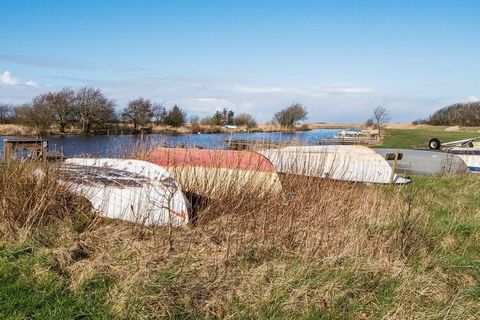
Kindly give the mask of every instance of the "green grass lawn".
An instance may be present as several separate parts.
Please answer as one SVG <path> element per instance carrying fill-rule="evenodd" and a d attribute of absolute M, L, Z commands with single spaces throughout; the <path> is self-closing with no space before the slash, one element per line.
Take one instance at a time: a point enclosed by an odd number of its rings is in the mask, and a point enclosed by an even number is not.
<path fill-rule="evenodd" d="M 100 285 L 85 291 L 81 294 L 73 294 L 68 287 L 68 278 L 56 269 L 51 257 L 40 247 L 26 243 L 17 245 L 8 245 L 0 248 L 0 319 L 111 319 L 109 310 L 105 303 L 106 293 L 105 288 Z"/>
<path fill-rule="evenodd" d="M 480 132 L 475 129 L 467 129 L 463 128 L 459 131 L 455 132 L 446 132 L 444 127 L 434 128 L 427 128 L 403 129 L 386 129 L 384 142 L 376 147 L 389 148 L 428 148 L 428 143 L 431 138 L 438 138 L 442 142 L 454 141 L 473 137 L 480 136 Z"/>

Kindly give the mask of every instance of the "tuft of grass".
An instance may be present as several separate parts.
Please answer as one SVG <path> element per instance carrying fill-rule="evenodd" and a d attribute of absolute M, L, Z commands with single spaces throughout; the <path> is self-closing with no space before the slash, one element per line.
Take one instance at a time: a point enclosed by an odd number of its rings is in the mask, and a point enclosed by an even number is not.
<path fill-rule="evenodd" d="M 92 294 L 92 291 L 87 291 L 82 295 L 75 295 L 68 289 L 68 279 L 50 268 L 51 260 L 49 254 L 31 244 L 18 244 L 1 247 L 0 252 L 0 318 L 5 319 L 109 319 L 111 315 L 108 307 L 102 300 L 98 300 L 97 296 L 106 296 L 105 292 L 98 294 Z M 94 292 L 99 292 L 99 287 L 95 286 Z"/>

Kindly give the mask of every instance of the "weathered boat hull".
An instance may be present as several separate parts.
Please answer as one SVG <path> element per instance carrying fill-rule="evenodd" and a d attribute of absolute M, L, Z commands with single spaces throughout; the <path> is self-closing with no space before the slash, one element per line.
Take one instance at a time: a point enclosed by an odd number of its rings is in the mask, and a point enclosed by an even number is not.
<path fill-rule="evenodd" d="M 446 150 L 447 153 L 456 155 L 462 159 L 464 161 L 468 168 L 470 172 L 475 173 L 480 173 L 480 149 L 474 148 L 452 148 Z"/>
<path fill-rule="evenodd" d="M 81 158 L 72 158 L 66 160 L 64 164 L 59 167 L 60 175 L 63 182 L 71 191 L 87 198 L 95 209 L 110 218 L 125 220 L 146 225 L 170 225 L 179 226 L 188 223 L 189 204 L 182 192 L 179 183 L 172 177 L 168 171 L 157 165 L 145 161 L 137 160 Z"/>
<path fill-rule="evenodd" d="M 434 151 L 422 150 L 394 149 L 372 149 L 385 158 L 387 154 L 393 154 L 397 151 L 403 155 L 401 159 L 397 161 L 396 173 L 411 175 L 432 175 L 455 174 L 463 174 L 468 173 L 468 168 L 464 161 L 457 155 Z M 393 160 L 388 160 L 388 162 L 391 166 L 395 165 Z"/>
<path fill-rule="evenodd" d="M 179 181 L 182 186 L 183 190 L 208 198 L 218 198 L 227 194 L 231 196 L 244 195 L 264 196 L 270 194 L 278 194 L 282 189 L 280 179 L 275 169 L 268 159 L 257 153 L 248 151 L 215 150 L 170 148 L 158 148 L 153 150 L 145 159 L 168 169 L 171 174 Z"/>
<path fill-rule="evenodd" d="M 278 172 L 317 177 L 356 182 L 373 183 L 390 183 L 403 184 L 410 181 L 391 173 L 392 169 L 385 159 L 380 155 L 371 149 L 363 146 L 351 146 L 332 145 L 328 146 L 302 146 L 288 147 L 280 149 L 273 149 L 258 151 L 263 155 L 270 160 Z"/>

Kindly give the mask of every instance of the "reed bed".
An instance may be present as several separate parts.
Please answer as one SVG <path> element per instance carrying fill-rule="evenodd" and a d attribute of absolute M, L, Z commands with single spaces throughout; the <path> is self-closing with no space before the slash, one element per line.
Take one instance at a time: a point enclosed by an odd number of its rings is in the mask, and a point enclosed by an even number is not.
<path fill-rule="evenodd" d="M 210 176 L 189 171 L 190 191 L 201 190 L 195 203 L 195 219 L 183 228 L 149 227 L 117 220 L 100 219 L 91 209 L 86 201 L 71 194 L 57 182 L 54 168 L 43 168 L 49 177 L 37 180 L 32 173 L 44 164 L 19 162 L 2 165 L 0 182 L 1 200 L 1 240 L 4 247 L 28 245 L 32 249 L 30 254 L 46 256 L 48 263 L 41 267 L 61 276 L 70 295 L 101 301 L 101 310 L 108 310 L 109 316 L 126 319 L 165 318 L 262 318 L 423 319 L 454 318 L 473 319 L 480 314 L 479 299 L 478 253 L 479 183 L 475 177 L 418 178 L 406 186 L 384 186 L 359 184 L 320 178 L 281 174 L 282 191 L 258 192 L 258 180 L 249 172 L 246 178 L 241 170 L 230 176 Z M 145 158 L 151 150 L 143 149 L 135 153 L 136 158 Z M 244 189 L 256 192 L 237 192 L 240 180 Z M 464 196 L 465 201 L 458 201 L 458 195 Z"/>

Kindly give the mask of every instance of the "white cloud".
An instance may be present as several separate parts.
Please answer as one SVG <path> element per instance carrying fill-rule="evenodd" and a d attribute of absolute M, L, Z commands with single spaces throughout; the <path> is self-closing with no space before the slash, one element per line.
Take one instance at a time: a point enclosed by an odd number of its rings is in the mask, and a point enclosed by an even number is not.
<path fill-rule="evenodd" d="M 21 86 L 38 87 L 39 85 L 36 81 L 32 80 L 27 81 L 24 83 L 19 82 L 17 78 L 12 77 L 11 72 L 7 70 L 5 71 L 4 71 L 0 78 L 0 85 L 17 86 L 17 85 Z"/>
<path fill-rule="evenodd" d="M 354 86 L 346 84 L 341 84 L 343 85 L 335 85 L 319 87 L 313 87 L 314 91 L 319 93 L 334 94 L 345 94 L 366 93 L 372 93 L 376 91 L 372 88 L 368 87 L 362 87 Z"/>
<path fill-rule="evenodd" d="M 116 82 L 104 81 L 86 82 L 82 85 L 94 85 L 100 88 L 110 97 L 116 100 L 120 109 L 134 96 L 141 96 L 156 101 L 166 101 L 167 106 L 177 104 L 186 110 L 189 116 L 194 115 L 202 117 L 211 115 L 217 110 L 224 107 L 231 108 L 237 113 L 245 112 L 250 113 L 260 122 L 270 121 L 275 112 L 292 103 L 297 102 L 306 105 L 309 112 L 308 121 L 342 122 L 347 123 L 363 122 L 370 117 L 374 106 L 385 104 L 392 113 L 392 121 L 401 122 L 408 122 L 420 118 L 424 118 L 439 108 L 458 100 L 458 98 L 433 95 L 420 94 L 416 92 L 388 92 L 370 86 L 345 83 L 317 84 L 301 84 L 289 85 L 288 83 L 262 82 L 234 77 L 183 77 L 179 76 L 171 77 L 152 76 L 147 78 L 139 78 Z"/>
<path fill-rule="evenodd" d="M 15 85 L 18 83 L 17 80 L 12 77 L 10 71 L 7 70 L 6 72 L 5 70 L 0 79 L 0 84 L 9 85 Z"/>
<path fill-rule="evenodd" d="M 189 117 L 195 115 L 201 117 L 210 116 L 217 110 L 224 107 L 233 109 L 236 113 L 246 112 L 251 114 L 260 122 L 270 121 L 275 112 L 292 103 L 297 102 L 306 105 L 309 112 L 308 121 L 318 121 L 352 123 L 361 123 L 370 117 L 374 106 L 385 104 L 392 114 L 392 122 L 407 122 L 426 117 L 439 108 L 465 99 L 469 95 L 455 96 L 440 96 L 433 94 L 414 92 L 390 92 L 364 84 L 335 83 L 325 84 L 291 84 L 283 82 L 264 82 L 236 77 L 190 76 L 169 76 L 151 75 L 147 77 L 133 77 L 129 79 L 107 80 L 86 79 L 78 80 L 64 79 L 60 85 L 47 86 L 49 85 L 32 86 L 33 81 L 28 84 L 24 81 L 6 90 L 0 90 L 0 100 L 9 103 L 23 103 L 29 101 L 35 96 L 45 90 L 59 90 L 66 85 L 74 89 L 83 86 L 91 86 L 99 88 L 110 98 L 115 99 L 118 109 L 123 108 L 132 98 L 140 96 L 158 102 L 165 102 L 167 107 L 177 104 L 186 110 Z"/>
<path fill-rule="evenodd" d="M 476 102 L 480 101 L 479 97 L 475 96 L 470 96 L 467 98 L 467 102 Z"/>
<path fill-rule="evenodd" d="M 36 82 L 36 81 L 30 80 L 24 83 L 28 86 L 37 87 L 40 85 Z"/>

